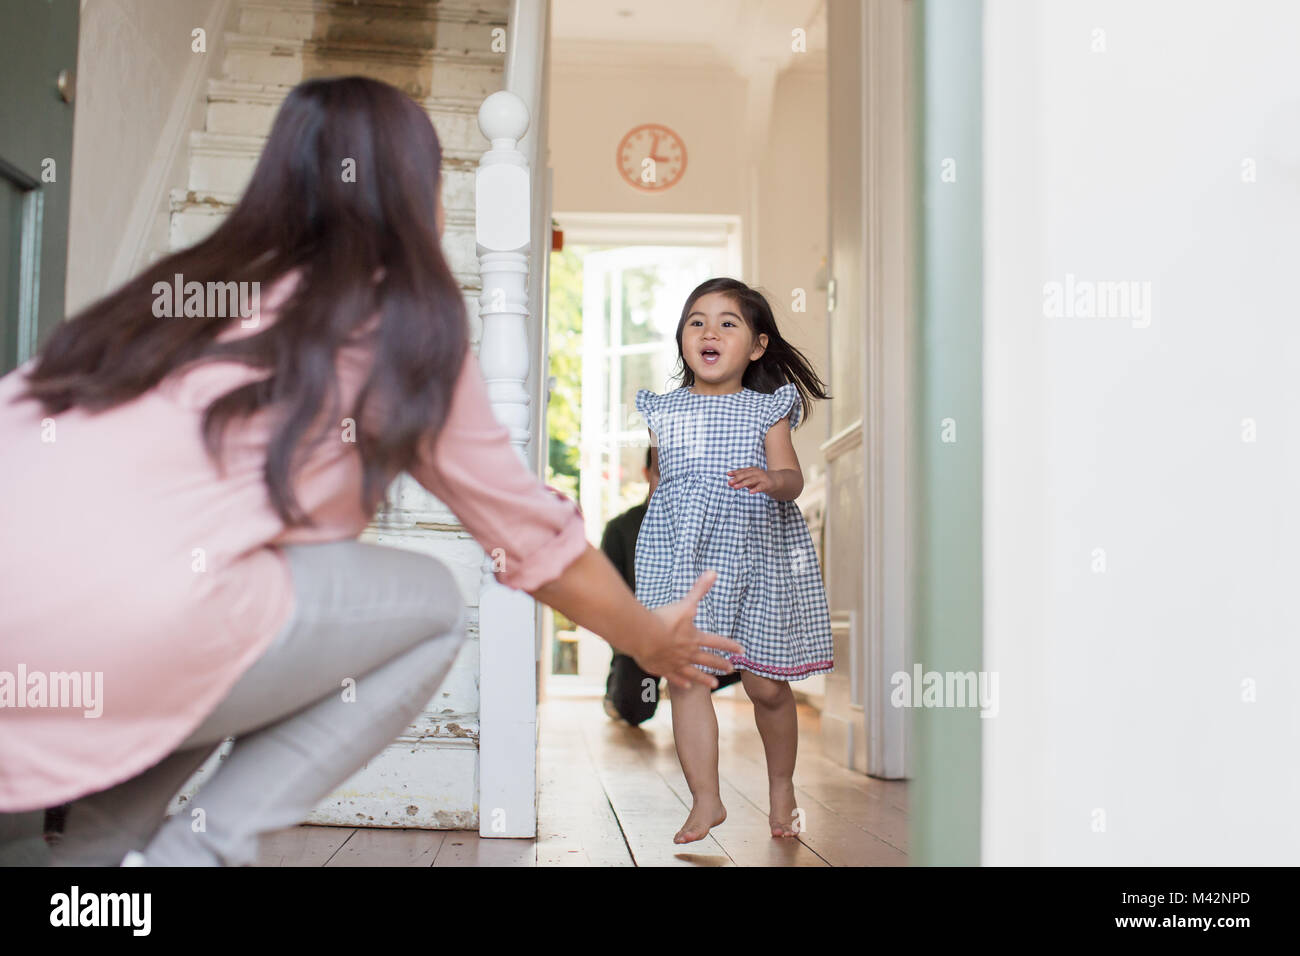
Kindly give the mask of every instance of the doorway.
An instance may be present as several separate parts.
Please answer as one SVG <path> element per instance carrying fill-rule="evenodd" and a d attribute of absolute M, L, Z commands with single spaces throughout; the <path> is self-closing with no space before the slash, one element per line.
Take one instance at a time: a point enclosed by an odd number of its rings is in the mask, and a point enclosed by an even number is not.
<path fill-rule="evenodd" d="M 636 391 L 644 387 L 661 393 L 677 387 L 675 331 L 686 296 L 699 284 L 712 276 L 738 276 L 742 265 L 739 217 L 674 215 L 635 216 L 555 213 L 564 230 L 564 248 L 552 253 L 549 309 L 551 398 L 548 410 L 549 482 L 578 500 L 586 518 L 588 539 L 599 542 L 609 521 L 647 499 L 646 462 L 648 435 L 634 404 Z M 551 611 L 544 629 L 543 676 L 548 691 L 567 696 L 603 696 L 612 651 L 605 641 Z"/>

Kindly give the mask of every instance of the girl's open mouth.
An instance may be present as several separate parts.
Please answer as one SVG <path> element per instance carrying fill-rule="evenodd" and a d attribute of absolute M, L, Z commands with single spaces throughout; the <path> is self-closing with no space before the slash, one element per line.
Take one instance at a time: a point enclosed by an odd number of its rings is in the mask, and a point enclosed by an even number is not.
<path fill-rule="evenodd" d="M 720 357 L 720 355 L 716 349 L 707 348 L 701 351 L 701 357 L 704 362 L 709 365 L 716 364 Z"/>

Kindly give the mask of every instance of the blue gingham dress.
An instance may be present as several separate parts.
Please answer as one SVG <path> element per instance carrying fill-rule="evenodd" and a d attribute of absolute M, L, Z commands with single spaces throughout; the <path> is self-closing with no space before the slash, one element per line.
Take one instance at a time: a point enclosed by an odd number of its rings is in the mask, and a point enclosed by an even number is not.
<path fill-rule="evenodd" d="M 766 468 L 765 432 L 787 414 L 792 428 L 798 424 L 802 410 L 796 385 L 789 382 L 770 394 L 749 389 L 727 395 L 697 395 L 685 386 L 661 395 L 643 388 L 636 393 L 636 406 L 657 441 L 660 481 L 650 500 L 636 541 L 636 598 L 650 609 L 681 600 L 704 570 L 715 569 L 719 576 L 699 604 L 694 624 L 702 630 L 733 639 L 746 648 L 743 655 L 729 655 L 734 668 L 789 682 L 833 670 L 831 625 L 820 570 L 807 525 L 796 503 L 729 486 L 727 471 L 748 467 Z"/>

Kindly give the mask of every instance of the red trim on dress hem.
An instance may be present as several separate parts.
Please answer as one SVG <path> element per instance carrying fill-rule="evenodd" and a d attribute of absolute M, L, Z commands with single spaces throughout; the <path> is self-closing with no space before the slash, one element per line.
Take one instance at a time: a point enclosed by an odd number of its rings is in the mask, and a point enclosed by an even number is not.
<path fill-rule="evenodd" d="M 754 672 L 765 671 L 773 674 L 792 675 L 804 674 L 812 671 L 833 668 L 834 664 L 833 660 L 818 661 L 795 668 L 767 667 L 742 656 L 728 657 L 732 665 L 739 664 L 747 665 L 747 668 Z"/>

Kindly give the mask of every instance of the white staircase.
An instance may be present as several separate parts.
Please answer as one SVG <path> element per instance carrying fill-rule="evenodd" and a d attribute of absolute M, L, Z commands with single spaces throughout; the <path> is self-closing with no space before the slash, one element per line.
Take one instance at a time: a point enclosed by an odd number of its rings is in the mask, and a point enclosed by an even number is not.
<path fill-rule="evenodd" d="M 245 188 L 279 105 L 292 86 L 306 78 L 354 74 L 371 76 L 396 85 L 423 104 L 437 130 L 443 149 L 443 199 L 447 217 L 443 248 L 470 310 L 472 339 L 478 344 L 480 278 L 475 242 L 475 171 L 488 143 L 478 129 L 478 109 L 487 95 L 502 88 L 505 59 L 501 52 L 509 5 L 507 0 L 477 0 L 463 3 L 404 0 L 238 0 L 237 31 L 226 36 L 224 76 L 208 83 L 205 131 L 193 133 L 187 189 L 172 192 L 169 237 L 172 250 L 191 244 L 216 227 Z M 479 829 L 479 598 L 484 554 L 447 508 L 404 475 L 390 493 L 395 506 L 380 513 L 361 539 L 435 555 L 455 572 L 467 601 L 469 637 L 453 670 L 426 711 L 396 741 L 318 806 L 307 822 L 342 825 Z M 220 757 L 216 757 L 190 782 L 175 807 L 182 808 Z"/>
<path fill-rule="evenodd" d="M 492 51 L 495 31 L 505 31 L 507 0 L 484 0 L 463 4 L 406 0 L 239 0 L 237 14 L 238 31 L 226 36 L 224 78 L 209 81 L 205 130 L 191 134 L 188 188 L 171 194 L 169 242 L 172 251 L 193 243 L 213 230 L 245 188 L 280 104 L 291 87 L 307 77 L 355 74 L 371 76 L 396 85 L 421 102 L 436 127 L 443 149 L 443 198 L 447 216 L 444 251 L 467 296 L 479 291 L 474 245 L 474 171 L 487 143 L 477 128 L 477 111 L 485 96 L 502 88 L 503 54 Z"/>

